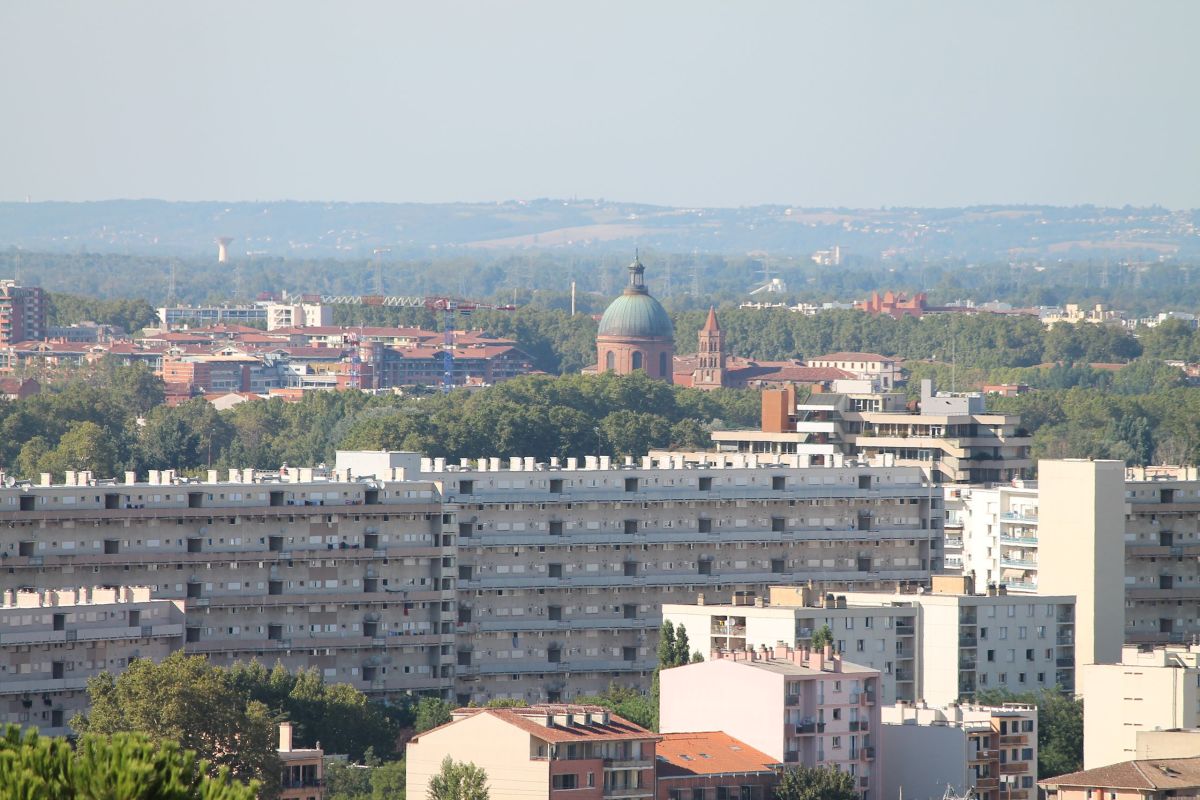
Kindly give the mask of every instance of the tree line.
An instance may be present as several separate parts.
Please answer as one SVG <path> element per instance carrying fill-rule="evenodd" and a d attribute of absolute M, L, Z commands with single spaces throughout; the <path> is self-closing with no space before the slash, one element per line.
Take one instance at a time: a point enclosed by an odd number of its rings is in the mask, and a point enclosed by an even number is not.
<path fill-rule="evenodd" d="M 432 457 L 461 458 L 531 456 L 544 460 L 588 455 L 642 456 L 651 448 L 707 448 L 710 429 L 756 425 L 759 413 L 758 393 L 747 390 L 700 391 L 667 385 L 644 376 L 527 376 L 480 390 L 410 396 L 364 394 L 360 392 L 314 392 L 293 404 L 276 399 L 247 402 L 221 412 L 200 397 L 172 407 L 164 404 L 163 382 L 143 367 L 103 367 L 87 376 L 19 401 L 0 401 L 0 465 L 11 475 L 33 479 L 46 472 L 61 480 L 66 470 L 88 470 L 105 477 L 154 469 L 197 470 L 235 468 L 277 469 L 281 466 L 332 463 L 337 448 L 416 450 Z"/>
<path fill-rule="evenodd" d="M 174 301 L 192 304 L 254 299 L 259 293 L 377 294 L 379 278 L 385 295 L 444 295 L 568 309 L 570 283 L 577 284 L 577 304 L 581 311 L 598 311 L 621 290 L 631 253 L 599 252 L 449 250 L 438 253 L 397 253 L 377 258 L 284 258 L 273 256 L 238 257 L 236 264 L 214 265 L 211 257 L 129 255 L 125 254 L 29 252 L 11 249 L 0 251 L 0 274 L 55 292 L 76 292 L 99 298 L 144 298 L 154 305 L 164 305 L 171 294 L 171 264 L 175 264 Z M 752 298 L 748 292 L 764 283 L 766 274 L 782 279 L 790 291 L 769 298 L 787 303 L 861 300 L 873 291 L 928 292 L 930 303 L 940 305 L 966 299 L 1007 302 L 1017 307 L 1106 303 L 1142 317 L 1164 310 L 1192 310 L 1200 306 L 1200 279 L 1195 264 L 1184 260 L 1145 264 L 1114 264 L 1104 260 L 1075 260 L 1046 264 L 999 261 L 972 264 L 953 258 L 936 263 L 898 259 L 883 261 L 858 255 L 833 268 L 813 263 L 806 254 L 784 253 L 742 255 L 642 250 L 651 292 L 674 310 L 702 309 L 711 303 L 736 304 Z"/>

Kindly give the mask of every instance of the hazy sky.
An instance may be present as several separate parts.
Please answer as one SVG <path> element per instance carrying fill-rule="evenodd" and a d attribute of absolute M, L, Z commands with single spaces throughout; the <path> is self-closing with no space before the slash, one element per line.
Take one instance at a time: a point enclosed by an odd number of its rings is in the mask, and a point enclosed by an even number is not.
<path fill-rule="evenodd" d="M 0 5 L 0 199 L 79 200 L 117 198 L 438 201 L 578 196 L 685 205 L 797 204 L 862 206 L 1021 203 L 1200 206 L 1200 2 L 1013 1 L 758 2 L 433 2 L 154 2 L 4 0 Z"/>

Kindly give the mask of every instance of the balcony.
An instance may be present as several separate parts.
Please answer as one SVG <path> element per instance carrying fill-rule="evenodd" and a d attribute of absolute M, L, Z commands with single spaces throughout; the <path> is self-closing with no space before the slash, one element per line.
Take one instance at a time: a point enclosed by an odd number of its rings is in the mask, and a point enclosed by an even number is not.
<path fill-rule="evenodd" d="M 1032 568 L 1036 568 L 1039 563 L 1035 560 L 1024 558 L 1016 557 L 1012 555 L 1002 555 L 1000 561 L 1001 567 L 1007 567 L 1027 569 Z"/>
<path fill-rule="evenodd" d="M 1061 658 L 1056 658 L 1056 666 L 1060 668 L 1070 668 L 1074 667 L 1075 663 L 1073 658 Z"/>
<path fill-rule="evenodd" d="M 960 634 L 959 639 L 959 647 L 977 647 L 977 637 L 973 634 Z"/>
<path fill-rule="evenodd" d="M 1023 734 L 1013 734 L 1009 735 L 1001 735 L 999 738 L 999 744 L 1002 746 L 1017 745 L 1023 745 L 1027 743 L 1028 737 Z"/>
<path fill-rule="evenodd" d="M 1021 546 L 1037 547 L 1039 538 L 1030 536 L 1022 536 L 1000 535 L 1000 543 Z"/>
<path fill-rule="evenodd" d="M 870 761 L 875 759 L 875 748 L 872 746 L 867 746 L 860 749 L 860 758 L 865 761 Z"/>
<path fill-rule="evenodd" d="M 1029 771 L 1029 764 L 1025 762 L 1009 762 L 1000 765 L 1000 771 L 1002 775 L 1017 775 L 1024 774 Z"/>
<path fill-rule="evenodd" d="M 1031 515 L 1027 512 L 1005 512 L 1000 515 L 1002 521 L 1007 522 L 1015 522 L 1027 524 L 1037 524 L 1039 520 L 1037 515 Z"/>
<path fill-rule="evenodd" d="M 998 782 L 997 778 L 991 777 L 979 778 L 975 780 L 975 788 L 982 790 L 994 789 L 998 788 Z"/>
<path fill-rule="evenodd" d="M 808 721 L 795 725 L 797 735 L 810 735 L 816 733 L 824 733 L 826 725 L 824 722 L 818 722 Z"/>

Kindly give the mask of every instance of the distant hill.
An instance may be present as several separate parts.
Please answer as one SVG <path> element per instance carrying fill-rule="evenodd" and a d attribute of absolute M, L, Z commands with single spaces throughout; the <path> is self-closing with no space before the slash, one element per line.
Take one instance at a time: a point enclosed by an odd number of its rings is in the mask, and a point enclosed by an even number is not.
<path fill-rule="evenodd" d="M 771 206 L 736 208 L 672 208 L 620 202 L 543 199 L 526 202 L 419 204 L 282 202 L 242 203 L 123 200 L 82 203 L 0 203 L 0 246 L 34 251 L 107 252 L 149 255 L 199 255 L 215 252 L 214 237 L 233 236 L 232 254 L 284 257 L 369 257 L 376 248 L 388 248 L 394 258 L 447 249 L 508 251 L 527 249 L 558 249 L 566 251 L 627 251 L 638 245 L 664 252 L 805 254 L 840 246 L 847 257 L 865 260 L 1029 260 L 1070 258 L 1133 259 L 1200 256 L 1200 212 L 1163 209 L 1029 206 L 986 206 L 956 209 L 805 209 Z"/>

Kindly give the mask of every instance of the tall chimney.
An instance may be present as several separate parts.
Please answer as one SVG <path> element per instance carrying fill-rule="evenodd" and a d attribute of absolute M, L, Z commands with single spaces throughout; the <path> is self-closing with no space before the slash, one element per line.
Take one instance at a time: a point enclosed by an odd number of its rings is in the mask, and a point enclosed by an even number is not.
<path fill-rule="evenodd" d="M 279 724 L 279 745 L 278 750 L 281 752 L 292 752 L 293 728 L 292 722 L 283 722 Z"/>

